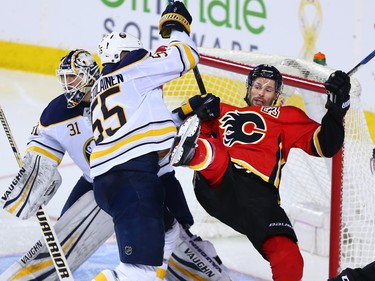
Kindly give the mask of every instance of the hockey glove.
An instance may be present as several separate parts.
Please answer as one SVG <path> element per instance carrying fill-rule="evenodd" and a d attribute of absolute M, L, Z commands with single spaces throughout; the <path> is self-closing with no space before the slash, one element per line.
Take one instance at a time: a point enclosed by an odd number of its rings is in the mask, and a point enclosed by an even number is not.
<path fill-rule="evenodd" d="M 159 26 L 160 34 L 163 38 L 170 38 L 171 30 L 185 31 L 190 36 L 190 26 L 192 21 L 192 17 L 182 2 L 177 1 L 172 3 L 168 5 L 163 13 L 159 22 Z"/>
<path fill-rule="evenodd" d="M 343 281 L 341 280 L 354 281 L 365 280 L 367 279 L 363 279 L 356 271 L 356 269 L 352 269 L 348 268 L 344 270 L 341 273 L 335 277 L 329 279 L 326 281 Z"/>
<path fill-rule="evenodd" d="M 193 114 L 197 114 L 198 117 L 202 120 L 210 118 L 215 118 L 219 116 L 220 112 L 220 98 L 210 93 L 204 96 L 200 95 L 196 95 L 192 97 L 185 101 L 180 107 L 173 110 L 174 113 L 178 113 L 178 115 L 181 120 L 185 120 L 185 119 Z"/>
<path fill-rule="evenodd" d="M 57 164 L 50 159 L 33 151 L 29 151 L 25 156 L 23 160 L 23 164 L 16 177 L 12 181 L 10 185 L 1 198 L 4 204 L 3 208 L 13 215 L 22 219 L 27 219 L 32 216 L 34 216 L 41 205 L 47 204 L 56 192 L 60 185 L 61 185 L 62 179 L 57 169 Z"/>
<path fill-rule="evenodd" d="M 326 104 L 326 108 L 333 111 L 337 116 L 344 117 L 350 106 L 350 97 L 349 93 L 351 88 L 350 77 L 344 72 L 340 71 L 336 71 L 331 74 L 327 81 L 324 84 L 325 87 L 328 93 L 328 99 Z"/>

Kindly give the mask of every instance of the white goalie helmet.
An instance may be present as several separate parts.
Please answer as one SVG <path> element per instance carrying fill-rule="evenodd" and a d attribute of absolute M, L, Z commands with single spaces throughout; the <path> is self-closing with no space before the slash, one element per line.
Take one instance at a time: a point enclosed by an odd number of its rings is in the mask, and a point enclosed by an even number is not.
<path fill-rule="evenodd" d="M 64 91 L 64 94 L 67 100 L 67 107 L 70 108 L 77 106 L 90 91 L 92 87 L 100 75 L 100 70 L 98 65 L 92 55 L 88 52 L 82 49 L 77 49 L 72 51 L 67 55 L 62 58 L 58 68 L 56 72 L 57 77 Z"/>
<path fill-rule="evenodd" d="M 122 51 L 131 51 L 143 48 L 142 42 L 137 38 L 127 33 L 123 32 L 113 32 L 103 37 L 98 47 L 98 54 L 102 65 L 108 63 L 116 63 L 120 61 L 120 55 Z"/>

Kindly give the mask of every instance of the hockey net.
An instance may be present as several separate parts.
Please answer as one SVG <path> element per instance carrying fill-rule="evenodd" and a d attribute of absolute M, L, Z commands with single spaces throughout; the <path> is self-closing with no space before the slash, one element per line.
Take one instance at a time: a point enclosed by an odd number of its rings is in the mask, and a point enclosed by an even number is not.
<path fill-rule="evenodd" d="M 351 76 L 351 106 L 345 118 L 345 142 L 341 153 L 334 157 L 335 160 L 312 157 L 297 149 L 293 149 L 284 168 L 280 187 L 281 203 L 289 216 L 298 236 L 301 248 L 314 254 L 330 257 L 330 273 L 349 267 L 359 267 L 373 261 L 375 250 L 375 177 L 371 173 L 369 165 L 373 144 L 369 133 L 360 99 L 361 89 L 357 80 Z M 276 66 L 283 73 L 284 83 L 283 92 L 279 100 L 280 105 L 294 105 L 304 110 L 310 118 L 319 122 L 325 113 L 326 94 L 323 83 L 334 70 L 326 66 L 319 65 L 313 62 L 295 58 L 239 51 L 227 51 L 219 49 L 200 48 L 201 58 L 199 69 L 207 91 L 219 96 L 223 102 L 244 107 L 245 86 L 248 71 L 262 62 Z M 198 204 L 191 188 L 191 174 L 187 168 L 178 168 L 177 174 L 182 180 L 189 204 L 195 219 L 194 231 L 199 235 L 206 238 L 236 235 L 234 231 L 209 216 Z M 180 105 L 183 100 L 200 92 L 194 75 L 192 71 L 184 76 L 165 85 L 164 94 L 168 106 L 172 109 Z"/>

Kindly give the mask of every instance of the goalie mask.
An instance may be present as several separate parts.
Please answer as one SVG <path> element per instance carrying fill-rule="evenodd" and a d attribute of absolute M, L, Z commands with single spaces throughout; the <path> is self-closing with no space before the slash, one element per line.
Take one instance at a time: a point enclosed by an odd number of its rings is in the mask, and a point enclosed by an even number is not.
<path fill-rule="evenodd" d="M 275 81 L 275 87 L 276 87 L 275 91 L 277 96 L 275 99 L 274 103 L 276 103 L 277 99 L 277 97 L 281 94 L 282 90 L 283 83 L 282 76 L 278 69 L 276 67 L 269 65 L 265 64 L 261 64 L 257 66 L 252 70 L 250 72 L 247 79 L 246 86 L 248 88 L 250 88 L 258 77 L 261 77 L 270 79 Z M 247 93 L 244 99 L 248 105 L 251 105 L 248 94 Z"/>
<path fill-rule="evenodd" d="M 62 58 L 59 66 L 57 70 L 57 77 L 64 91 L 64 94 L 67 100 L 67 107 L 70 108 L 77 106 L 90 91 L 93 85 L 99 77 L 100 73 L 100 69 L 92 55 L 88 52 L 82 49 L 78 49 L 70 52 L 69 54 Z"/>
<path fill-rule="evenodd" d="M 142 42 L 137 38 L 127 33 L 123 32 L 113 32 L 103 37 L 103 38 L 99 44 L 98 49 L 98 54 L 100 58 L 102 65 L 106 63 L 116 63 L 120 61 L 120 56 L 122 51 L 131 51 L 144 48 Z"/>

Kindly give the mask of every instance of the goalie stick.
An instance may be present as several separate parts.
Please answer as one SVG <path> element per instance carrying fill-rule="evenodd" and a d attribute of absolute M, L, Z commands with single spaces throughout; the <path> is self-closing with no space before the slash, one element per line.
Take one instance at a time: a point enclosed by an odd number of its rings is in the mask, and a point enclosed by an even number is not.
<path fill-rule="evenodd" d="M 74 281 L 73 277 L 61 246 L 57 238 L 56 232 L 54 230 L 47 215 L 42 206 L 41 205 L 36 215 L 47 247 L 52 259 L 60 280 L 65 281 Z M 22 159 L 15 142 L 8 123 L 5 117 L 2 107 L 0 105 L 0 119 L 5 132 L 14 155 L 20 168 L 22 167 Z"/>

